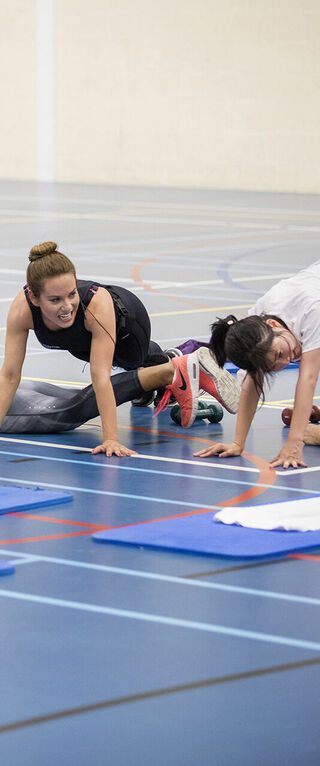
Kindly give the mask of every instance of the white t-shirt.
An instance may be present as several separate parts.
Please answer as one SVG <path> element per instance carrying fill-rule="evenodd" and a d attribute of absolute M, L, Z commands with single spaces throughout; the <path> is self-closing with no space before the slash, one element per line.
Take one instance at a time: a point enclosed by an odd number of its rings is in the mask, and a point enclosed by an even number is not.
<path fill-rule="evenodd" d="M 248 312 L 249 315 L 273 314 L 283 320 L 301 344 L 303 352 L 309 351 L 320 348 L 320 260 L 290 278 L 282 280 L 272 287 L 266 294 L 262 296 Z"/>

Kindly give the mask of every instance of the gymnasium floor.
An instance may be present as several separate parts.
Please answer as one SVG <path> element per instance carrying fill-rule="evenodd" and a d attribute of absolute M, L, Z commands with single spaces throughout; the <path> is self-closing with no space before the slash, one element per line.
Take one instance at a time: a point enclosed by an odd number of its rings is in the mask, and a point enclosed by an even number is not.
<path fill-rule="evenodd" d="M 247 495 L 247 505 L 319 494 L 320 449 L 315 447 L 304 448 L 308 469 L 277 471 L 274 485 L 267 485 L 268 463 L 285 439 L 280 416 L 282 408 L 293 401 L 297 370 L 279 372 L 264 407 L 258 411 L 247 445 L 248 456 L 229 460 L 194 458 L 193 452 L 208 440 L 231 440 L 236 418 L 226 413 L 220 425 L 198 422 L 187 432 L 172 423 L 168 412 L 152 420 L 152 408 L 138 409 L 124 404 L 118 411 L 121 440 L 139 451 L 139 458 L 108 459 L 89 452 L 100 439 L 98 419 L 67 434 L 43 436 L 0 437 L 1 482 L 72 490 L 73 503 L 24 513 L 1 516 L 0 560 L 15 561 L 15 574 L 1 579 L 1 685 L 0 762 L 12 766 L 75 766 L 135 766 L 152 762 L 153 766 L 277 766 L 319 763 L 320 740 L 318 714 L 320 650 L 319 589 L 320 550 L 268 560 L 238 560 L 94 543 L 91 533 L 102 528 L 172 516 Z M 0 188 L 1 219 L 0 273 L 1 349 L 8 306 L 24 281 L 28 250 L 33 244 L 53 238 L 75 263 L 79 277 L 128 286 L 142 298 L 152 317 L 153 337 L 165 348 L 192 337 L 205 341 L 213 318 L 232 312 L 243 317 L 248 307 L 279 278 L 290 275 L 319 258 L 320 226 L 319 199 L 314 196 L 118 188 L 92 186 L 1 183 Z M 41 349 L 34 336 L 30 337 L 23 377 L 82 387 L 90 380 L 89 368 L 65 353 Z"/>

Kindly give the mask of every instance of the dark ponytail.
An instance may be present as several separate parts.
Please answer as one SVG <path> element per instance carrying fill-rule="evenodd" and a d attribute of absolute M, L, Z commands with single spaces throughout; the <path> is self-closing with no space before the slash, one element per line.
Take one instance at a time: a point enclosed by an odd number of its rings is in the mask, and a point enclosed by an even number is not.
<path fill-rule="evenodd" d="M 226 337 L 231 327 L 238 321 L 234 315 L 229 315 L 224 319 L 219 318 L 219 319 L 211 325 L 211 337 L 209 343 L 209 347 L 215 356 L 219 366 L 223 367 L 227 359 L 226 350 Z"/>
<path fill-rule="evenodd" d="M 247 371 L 253 379 L 257 393 L 263 396 L 263 384 L 264 376 L 271 373 L 270 366 L 267 356 L 274 338 L 273 328 L 265 321 L 271 317 L 278 320 L 286 328 L 286 324 L 274 316 L 268 315 L 263 316 L 253 315 L 237 321 L 233 315 L 229 315 L 226 319 L 220 319 L 212 325 L 212 332 L 209 346 L 221 368 L 228 359 L 235 365 Z"/>

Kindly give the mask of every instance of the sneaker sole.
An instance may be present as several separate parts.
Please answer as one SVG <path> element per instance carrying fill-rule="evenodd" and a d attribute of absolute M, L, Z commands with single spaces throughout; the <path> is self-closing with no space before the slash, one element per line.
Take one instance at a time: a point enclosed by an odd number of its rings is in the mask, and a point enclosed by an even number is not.
<path fill-rule="evenodd" d="M 199 362 L 197 352 L 192 352 L 194 353 L 188 355 L 187 367 L 189 376 L 190 386 L 192 393 L 192 410 L 188 425 L 184 427 L 189 428 L 193 423 L 196 417 L 198 409 L 199 385 Z"/>
<path fill-rule="evenodd" d="M 187 364 L 188 386 L 190 393 L 191 391 L 192 404 L 191 413 L 190 413 L 188 422 L 183 422 L 183 418 L 184 410 L 183 401 L 179 401 L 179 389 L 175 390 L 173 394 L 180 405 L 181 413 L 181 424 L 185 428 L 191 427 L 196 417 L 198 409 L 199 383 L 199 364 L 197 352 L 192 352 L 194 353 L 185 356 Z"/>
<path fill-rule="evenodd" d="M 240 387 L 232 375 L 227 370 L 220 368 L 207 347 L 201 347 L 196 353 L 198 354 L 200 370 L 208 376 L 214 383 L 220 402 L 227 411 L 233 414 L 237 413 L 239 405 L 239 400 L 241 391 Z"/>

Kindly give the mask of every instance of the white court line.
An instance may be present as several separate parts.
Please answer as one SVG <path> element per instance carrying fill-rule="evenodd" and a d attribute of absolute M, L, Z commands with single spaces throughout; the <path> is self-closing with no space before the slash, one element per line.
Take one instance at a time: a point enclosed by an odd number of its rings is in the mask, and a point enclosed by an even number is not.
<path fill-rule="evenodd" d="M 308 473 L 316 472 L 320 470 L 320 466 L 312 466 L 314 467 L 309 467 L 297 469 L 283 469 L 283 471 L 279 472 L 277 470 L 277 474 L 282 476 L 289 475 L 296 475 Z"/>
<path fill-rule="evenodd" d="M 143 207 L 153 209 L 177 209 L 186 211 L 189 214 L 193 209 L 198 210 L 203 210 L 211 212 L 220 212 L 234 214 L 248 213 L 259 214 L 264 213 L 271 214 L 275 213 L 277 217 L 283 215 L 292 214 L 296 220 L 297 215 L 304 215 L 310 218 L 312 217 L 319 218 L 318 210 L 302 209 L 259 207 L 237 206 L 233 207 L 206 203 L 182 202 L 152 202 L 140 200 L 108 199 L 84 197 L 63 197 L 49 196 L 0 194 L 0 200 L 5 200 L 35 202 L 52 202 L 62 204 L 78 204 L 86 206 L 91 204 L 104 205 L 129 206 L 138 208 Z"/>
<path fill-rule="evenodd" d="M 123 618 L 175 627 L 225 635 L 276 644 L 311 650 L 316 652 L 320 651 L 320 643 L 316 642 L 271 634 L 263 633 L 235 628 L 214 624 L 199 622 L 160 615 L 129 610 L 120 609 L 99 605 L 60 599 L 15 591 L 0 589 L 0 596 L 6 598 L 35 603 L 47 606 L 52 606 Z"/>
<path fill-rule="evenodd" d="M 164 462 L 192 465 L 197 465 L 210 468 L 215 468 L 253 473 L 260 473 L 259 469 L 254 467 L 236 466 L 219 462 L 208 462 L 206 458 L 201 461 L 156 456 L 139 453 L 130 457 L 132 461 L 134 458 Z M 73 445 L 66 445 L 41 441 L 22 439 L 7 437 L 0 437 L 0 441 L 21 444 L 33 445 L 58 449 L 63 449 L 71 451 L 78 451 L 92 453 L 92 448 Z M 320 465 L 315 467 L 278 471 L 274 471 L 278 476 L 295 475 L 302 473 L 314 472 L 320 470 Z"/>
<path fill-rule="evenodd" d="M 176 576 L 162 574 L 105 565 L 95 564 L 56 557 L 44 556 L 39 555 L 31 556 L 31 555 L 0 548 L 0 555 L 5 555 L 10 556 L 15 555 L 18 557 L 17 561 L 9 561 L 13 564 L 20 563 L 31 563 L 41 561 L 71 567 L 126 576 L 175 584 L 181 586 L 192 587 L 260 597 L 318 606 L 320 606 L 320 598 L 308 597 L 278 592 L 268 591 L 231 585 L 210 582 L 203 580 L 194 580 Z M 20 559 L 27 559 L 25 562 Z"/>
<path fill-rule="evenodd" d="M 173 463 L 192 465 L 200 465 L 206 467 L 214 467 L 237 471 L 260 473 L 259 469 L 252 467 L 234 466 L 220 463 L 209 463 L 204 459 L 203 461 L 199 461 L 175 458 L 153 456 L 140 453 L 130 457 L 130 461 L 135 458 Z M 57 449 L 63 449 L 71 451 L 78 451 L 90 453 L 92 452 L 92 448 L 78 446 L 76 445 L 65 445 L 61 444 L 23 439 L 19 439 L 8 437 L 0 437 L 0 441 L 8 442 L 12 443 L 34 445 L 44 447 L 51 447 Z"/>

